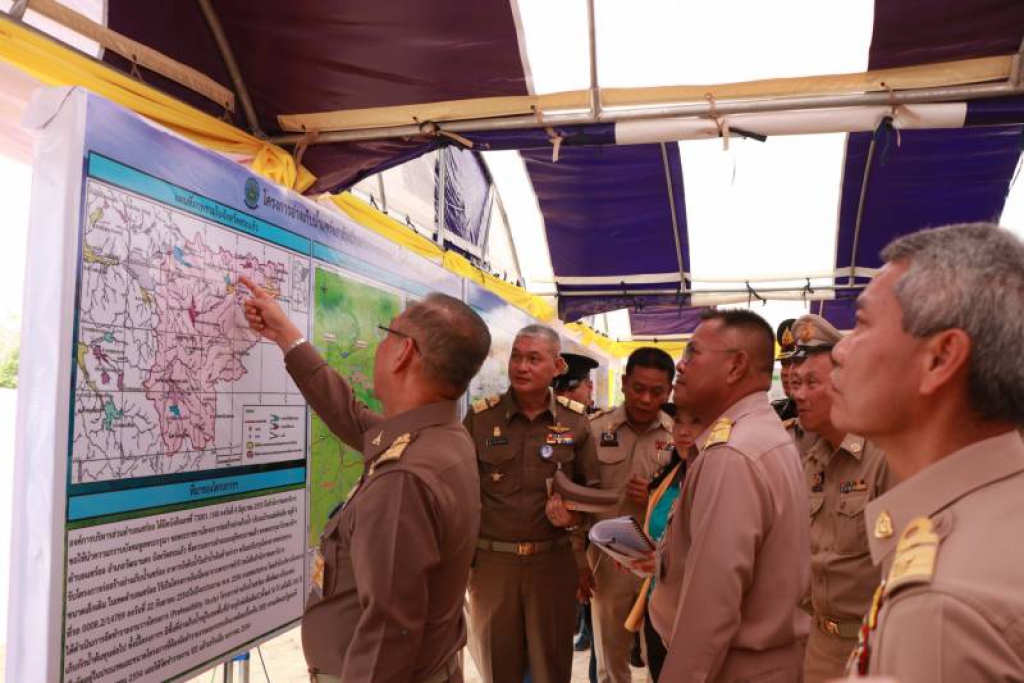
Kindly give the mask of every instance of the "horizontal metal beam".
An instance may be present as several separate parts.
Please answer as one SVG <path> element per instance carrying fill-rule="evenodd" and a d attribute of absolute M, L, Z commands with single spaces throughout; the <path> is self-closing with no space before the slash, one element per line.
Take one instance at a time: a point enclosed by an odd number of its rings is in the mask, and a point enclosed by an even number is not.
<path fill-rule="evenodd" d="M 740 294 L 744 295 L 755 293 L 759 295 L 784 293 L 799 295 L 806 292 L 811 293 L 822 291 L 855 291 L 864 289 L 868 283 L 813 285 L 810 290 L 805 286 L 743 287 L 704 289 L 685 288 L 681 289 L 667 288 L 640 290 L 626 288 L 618 290 L 580 290 L 568 292 L 531 292 L 540 296 L 574 297 L 593 296 L 603 296 L 611 298 L 621 296 L 638 297 L 652 295 L 719 295 Z"/>
<path fill-rule="evenodd" d="M 851 94 L 768 98 L 684 103 L 645 107 L 602 110 L 596 117 L 586 111 L 550 115 L 501 117 L 447 122 L 426 127 L 407 125 L 355 130 L 322 132 L 309 144 L 321 144 L 434 135 L 445 132 L 459 133 L 522 129 L 669 118 L 703 117 L 747 113 L 793 111 L 847 107 L 954 102 L 999 97 L 1024 93 L 1024 85 L 1005 82 L 898 91 Z M 303 139 L 303 134 L 287 134 L 271 138 L 272 142 L 281 145 L 295 145 Z"/>

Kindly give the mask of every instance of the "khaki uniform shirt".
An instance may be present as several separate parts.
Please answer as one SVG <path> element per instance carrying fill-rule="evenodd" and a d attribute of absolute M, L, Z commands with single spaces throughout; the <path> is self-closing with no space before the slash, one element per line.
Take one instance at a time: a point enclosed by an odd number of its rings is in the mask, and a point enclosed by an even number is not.
<path fill-rule="evenodd" d="M 865 658 L 870 674 L 891 676 L 903 683 L 948 683 L 966 681 L 1024 681 L 1024 521 L 1024 445 L 1016 430 L 969 445 L 904 481 L 868 505 L 867 516 L 872 560 L 881 567 L 885 580 L 876 621 L 869 617 L 868 648 Z M 929 558 L 936 543 L 913 545 L 913 535 L 901 544 L 901 538 L 914 519 L 929 518 L 938 544 L 933 565 Z"/>
<path fill-rule="evenodd" d="M 848 434 L 835 452 L 824 438 L 818 437 L 805 454 L 804 463 L 810 504 L 811 602 L 815 614 L 840 622 L 854 622 L 854 630 L 868 610 L 874 590 L 881 578 L 871 561 L 863 512 L 867 503 L 891 487 L 891 478 L 882 450 L 862 437 Z"/>
<path fill-rule="evenodd" d="M 758 653 L 792 647 L 807 633 L 806 617 L 797 607 L 807 588 L 810 568 L 806 487 L 797 451 L 763 392 L 756 392 L 736 402 L 698 438 L 700 453 L 691 452 L 687 476 L 660 546 L 657 577 L 650 607 L 651 620 L 669 648 L 661 676 L 671 681 L 710 681 L 722 678 L 740 679 L 738 661 L 749 661 L 748 675 L 765 671 L 755 658 Z M 799 650 L 789 665 L 790 672 L 799 671 Z M 732 422 L 731 430 L 719 428 L 723 417 Z"/>
<path fill-rule="evenodd" d="M 349 385 L 331 369 L 308 343 L 288 352 L 285 365 L 313 409 L 339 438 L 363 453 L 366 463 L 363 475 L 343 507 L 331 516 L 321 537 L 322 570 L 315 562 L 313 587 L 302 621 L 303 649 L 310 669 L 349 681 L 424 680 L 446 665 L 466 642 L 463 602 L 479 526 L 479 484 L 471 440 L 457 418 L 456 402 L 444 401 L 416 408 L 385 420 L 356 399 Z"/>
<path fill-rule="evenodd" d="M 818 438 L 817 434 L 805 430 L 797 417 L 794 417 L 783 421 L 783 426 L 796 445 L 801 457 L 801 461 L 803 461 L 808 450 Z"/>
<path fill-rule="evenodd" d="M 620 503 L 617 509 L 596 515 L 599 520 L 624 515 L 631 515 L 642 524 L 646 513 L 645 507 L 626 498 L 624 494 L 626 484 L 634 476 L 648 481 L 670 461 L 673 447 L 672 436 L 672 418 L 659 411 L 658 416 L 643 432 L 638 434 L 629 423 L 624 405 L 591 416 L 591 429 L 597 448 L 602 489 L 615 490 L 621 494 Z"/>
<path fill-rule="evenodd" d="M 600 479 L 594 443 L 583 406 L 574 402 L 563 406 L 549 390 L 550 401 L 547 409 L 531 421 L 521 412 L 511 391 L 475 402 L 464 423 L 474 442 L 479 469 L 482 510 L 480 538 L 505 542 L 546 541 L 564 537 L 565 531 L 552 525 L 545 514 L 548 492 L 547 483 L 559 466 L 574 482 L 588 486 L 598 486 Z M 542 455 L 550 451 L 547 459 Z"/>

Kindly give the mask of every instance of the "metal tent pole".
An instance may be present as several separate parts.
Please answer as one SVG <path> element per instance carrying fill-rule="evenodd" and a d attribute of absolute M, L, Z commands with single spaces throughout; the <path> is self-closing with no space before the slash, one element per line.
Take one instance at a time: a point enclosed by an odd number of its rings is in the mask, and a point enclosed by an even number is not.
<path fill-rule="evenodd" d="M 956 102 L 1005 96 L 1024 93 L 1024 85 L 1016 85 L 1005 82 L 896 91 L 833 95 L 799 96 L 736 100 L 715 100 L 714 107 L 716 116 L 746 113 L 775 112 L 862 106 L 885 106 L 945 102 Z M 636 108 L 604 109 L 596 117 L 588 112 L 546 114 L 542 117 L 528 115 L 444 122 L 435 124 L 437 131 L 456 133 L 527 129 L 563 125 L 578 125 L 667 118 L 706 117 L 712 114 L 711 102 L 695 102 Z M 308 144 L 319 144 L 425 135 L 420 125 L 407 125 L 339 131 L 323 131 Z M 297 144 L 304 137 L 300 132 L 273 137 L 270 141 L 282 145 Z"/>
<path fill-rule="evenodd" d="M 216 43 L 219 51 L 230 76 L 236 94 L 242 106 L 243 112 L 251 133 L 256 136 L 264 139 L 267 137 L 261 128 L 248 90 L 242 77 L 241 72 L 218 16 L 212 5 L 212 0 L 197 0 Z"/>

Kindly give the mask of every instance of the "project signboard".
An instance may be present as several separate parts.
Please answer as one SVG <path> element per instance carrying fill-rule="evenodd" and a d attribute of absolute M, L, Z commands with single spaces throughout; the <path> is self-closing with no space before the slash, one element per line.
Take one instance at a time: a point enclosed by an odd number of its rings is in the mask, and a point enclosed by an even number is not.
<path fill-rule="evenodd" d="M 294 624 L 301 616 L 309 582 L 310 553 L 329 513 L 345 496 L 362 469 L 361 456 L 335 438 L 311 412 L 285 369 L 279 348 L 250 331 L 243 316 L 244 275 L 272 293 L 329 364 L 350 379 L 359 398 L 379 409 L 373 394 L 373 357 L 385 326 L 410 302 L 433 290 L 469 300 L 489 318 L 498 339 L 491 365 L 476 386 L 492 391 L 502 382 L 511 333 L 532 319 L 489 294 L 336 213 L 265 181 L 229 159 L 199 147 L 81 89 L 43 90 L 30 110 L 29 123 L 37 129 L 18 414 L 7 678 L 14 681 L 153 681 L 183 678 L 249 648 Z"/>

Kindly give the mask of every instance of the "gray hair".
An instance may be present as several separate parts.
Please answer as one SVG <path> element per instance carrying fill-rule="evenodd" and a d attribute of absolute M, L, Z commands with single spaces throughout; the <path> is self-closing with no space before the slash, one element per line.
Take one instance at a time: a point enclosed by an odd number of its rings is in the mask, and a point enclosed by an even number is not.
<path fill-rule="evenodd" d="M 426 377 L 444 391 L 446 395 L 453 399 L 465 392 L 470 382 L 480 369 L 490 349 L 491 337 L 488 327 L 478 314 L 462 301 L 441 293 L 431 293 L 421 301 L 410 304 L 402 315 L 418 332 L 420 353 Z"/>
<path fill-rule="evenodd" d="M 541 339 L 547 342 L 552 349 L 555 356 L 558 357 L 561 352 L 561 341 L 559 335 L 551 328 L 545 325 L 539 324 L 531 324 L 520 329 L 517 333 L 515 339 L 517 340 L 523 337 L 532 337 Z"/>
<path fill-rule="evenodd" d="M 894 292 L 903 312 L 902 326 L 907 333 L 919 338 L 947 329 L 963 329 L 971 338 L 972 348 L 968 364 L 968 396 L 971 406 L 983 419 L 1024 425 L 1024 365 L 1021 361 L 1021 350 L 1024 346 L 1024 243 L 1010 232 L 988 222 L 956 225 L 921 231 L 896 240 L 883 249 L 882 256 L 886 262 L 906 262 L 909 270 L 895 283 Z"/>

